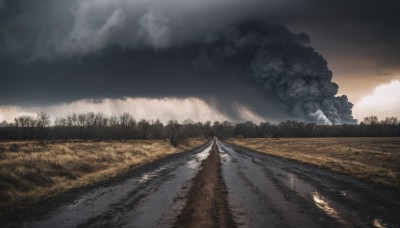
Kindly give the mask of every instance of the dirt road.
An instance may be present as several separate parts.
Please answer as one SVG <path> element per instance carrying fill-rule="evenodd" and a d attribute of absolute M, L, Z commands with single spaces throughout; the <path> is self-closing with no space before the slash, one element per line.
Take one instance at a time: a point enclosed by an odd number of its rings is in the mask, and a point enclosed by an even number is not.
<path fill-rule="evenodd" d="M 227 198 L 227 189 L 222 177 L 220 158 L 219 152 L 217 144 L 214 143 L 208 157 L 202 164 L 202 168 L 193 180 L 190 190 L 187 195 L 187 200 L 185 206 L 176 220 L 174 227 L 189 227 L 193 228 L 214 227 L 233 227 L 235 226 Z"/>
<path fill-rule="evenodd" d="M 400 191 L 368 183 L 346 176 L 298 163 L 239 148 L 219 142 L 221 152 L 223 176 L 229 192 L 229 202 L 238 226 L 249 227 L 400 227 Z"/>
<path fill-rule="evenodd" d="M 400 209 L 400 191 L 386 188 L 368 183 L 345 176 L 298 163 L 246 150 L 225 144 L 217 140 L 215 144 L 211 142 L 196 150 L 168 157 L 132 170 L 124 175 L 94 186 L 66 193 L 28 209 L 0 222 L 5 227 L 201 227 L 366 227 L 400 227 L 400 219 L 398 215 Z"/>

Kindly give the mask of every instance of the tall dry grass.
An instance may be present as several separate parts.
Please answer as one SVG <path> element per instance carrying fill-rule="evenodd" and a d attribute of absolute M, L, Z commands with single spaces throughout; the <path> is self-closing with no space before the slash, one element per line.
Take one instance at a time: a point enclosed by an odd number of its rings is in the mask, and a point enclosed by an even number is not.
<path fill-rule="evenodd" d="M 183 144 L 176 148 L 171 146 L 168 141 L 158 140 L 104 141 L 99 142 L 91 141 L 48 141 L 38 142 L 34 141 L 12 142 L 0 142 L 0 214 L 7 212 L 6 210 L 20 207 L 33 202 L 47 198 L 64 191 L 94 183 L 117 175 L 135 166 L 153 161 L 171 154 L 177 153 L 194 148 L 206 142 L 206 140 L 200 139 L 189 139 Z"/>
<path fill-rule="evenodd" d="M 248 148 L 265 153 L 314 165 L 320 167 L 343 173 L 389 186 L 400 188 L 400 138 L 307 138 L 303 139 L 299 138 L 258 138 L 256 139 L 231 139 L 229 142 L 242 147 Z"/>

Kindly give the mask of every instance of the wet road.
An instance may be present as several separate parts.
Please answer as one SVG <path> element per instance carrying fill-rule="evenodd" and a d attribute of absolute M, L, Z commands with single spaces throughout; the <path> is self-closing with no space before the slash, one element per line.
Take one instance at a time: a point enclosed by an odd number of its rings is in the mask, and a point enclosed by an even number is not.
<path fill-rule="evenodd" d="M 209 143 L 198 149 L 166 158 L 143 166 L 133 170 L 124 177 L 79 194 L 74 193 L 75 197 L 64 196 L 70 200 L 57 199 L 56 206 L 50 210 L 38 213 L 32 212 L 28 218 L 16 219 L 20 221 L 5 225 L 5 227 L 25 227 L 29 228 L 42 227 L 51 228 L 56 227 L 60 228 L 65 227 L 165 227 L 172 223 L 179 213 L 185 202 L 185 194 L 190 185 L 192 179 L 197 173 L 203 160 L 206 159 L 211 148 L 211 144 Z"/>
<path fill-rule="evenodd" d="M 400 192 L 354 179 L 344 175 L 337 174 L 324 170 L 298 163 L 246 150 L 219 142 L 219 147 L 221 152 L 223 176 L 229 192 L 229 201 L 236 221 L 239 227 L 400 227 Z"/>
<path fill-rule="evenodd" d="M 222 176 L 228 190 L 228 203 L 238 227 L 400 227 L 400 192 L 375 185 L 306 165 L 242 149 L 217 141 L 221 158 Z M 16 222 L 9 223 L 4 227 L 170 227 L 184 206 L 191 183 L 201 167 L 201 163 L 209 154 L 212 144 L 208 143 L 199 149 L 176 155 L 134 169 L 121 177 L 77 193 L 66 193 L 64 197 L 57 199 L 48 210 L 39 210 L 21 218 Z"/>

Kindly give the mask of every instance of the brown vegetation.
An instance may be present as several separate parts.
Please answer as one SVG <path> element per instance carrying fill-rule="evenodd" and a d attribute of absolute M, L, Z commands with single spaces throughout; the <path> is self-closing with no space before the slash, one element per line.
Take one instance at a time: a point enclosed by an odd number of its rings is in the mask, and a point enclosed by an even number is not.
<path fill-rule="evenodd" d="M 185 206 L 175 223 L 174 227 L 190 227 L 194 228 L 213 227 L 235 227 L 232 215 L 229 208 L 227 197 L 227 189 L 221 175 L 221 165 L 219 153 L 217 145 L 214 143 L 207 159 L 204 160 L 202 164 L 202 168 L 193 180 L 193 183 L 189 191 L 188 199 Z"/>
<path fill-rule="evenodd" d="M 32 141 L 6 142 L 0 142 L 0 214 L 4 213 L 6 208 L 15 208 L 40 200 L 47 198 L 64 191 L 83 186 L 115 176 L 135 166 L 149 162 L 171 154 L 181 152 L 198 146 L 206 142 L 204 139 L 191 139 L 176 147 L 171 146 L 167 140 L 140 140 L 118 141 Z"/>
<path fill-rule="evenodd" d="M 368 180 L 389 186 L 400 188 L 400 138 L 307 138 L 303 139 L 297 138 L 255 138 L 251 139 L 231 139 L 229 142 L 239 146 L 251 149 L 265 153 L 314 165 Z"/>

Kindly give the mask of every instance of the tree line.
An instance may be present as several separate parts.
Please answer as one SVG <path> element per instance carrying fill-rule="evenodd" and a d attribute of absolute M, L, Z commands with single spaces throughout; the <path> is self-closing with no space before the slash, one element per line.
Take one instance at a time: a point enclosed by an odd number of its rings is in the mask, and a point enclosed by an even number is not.
<path fill-rule="evenodd" d="M 290 120 L 278 123 L 263 122 L 258 124 L 249 121 L 240 123 L 235 123 L 227 121 L 221 122 L 195 122 L 191 120 L 186 120 L 182 122 L 171 120 L 164 124 L 158 120 L 143 120 L 137 121 L 130 113 L 124 113 L 118 116 L 108 116 L 101 113 L 88 112 L 88 113 L 77 114 L 73 113 L 65 117 L 57 118 L 52 122 L 48 114 L 41 112 L 36 117 L 24 115 L 17 117 L 14 121 L 9 123 L 4 120 L 0 125 L 0 140 L 66 140 L 71 139 L 94 140 L 146 139 L 169 139 L 172 145 L 176 146 L 187 138 L 192 137 L 201 137 L 210 138 L 214 136 L 224 139 L 235 137 L 253 138 L 261 137 L 375 137 L 400 136 L 400 125 L 399 120 L 395 117 L 389 117 L 381 121 L 375 116 L 366 117 L 360 124 L 348 125 L 318 125 L 314 123 L 299 122 Z"/>

